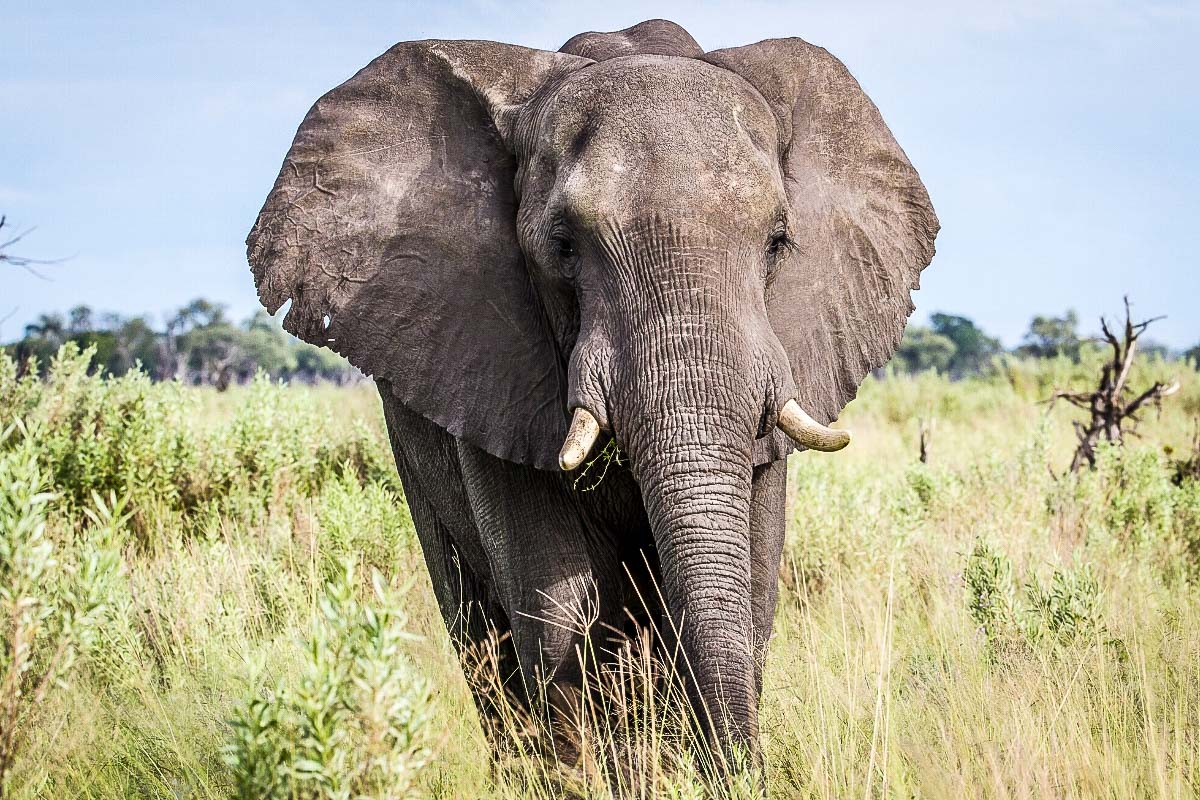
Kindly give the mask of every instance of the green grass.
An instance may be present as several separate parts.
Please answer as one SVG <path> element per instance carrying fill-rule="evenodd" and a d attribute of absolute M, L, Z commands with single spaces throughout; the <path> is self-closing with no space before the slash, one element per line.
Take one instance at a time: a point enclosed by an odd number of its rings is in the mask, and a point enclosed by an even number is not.
<path fill-rule="evenodd" d="M 641 766 L 619 777 L 632 796 L 701 797 L 693 769 L 675 744 L 679 728 L 670 699 L 620 694 L 616 686 L 595 688 L 585 764 L 569 771 L 517 750 L 494 767 L 436 608 L 394 470 L 373 388 L 287 388 L 264 381 L 223 394 L 127 378 L 106 381 L 87 375 L 83 359 L 66 352 L 45 384 L 17 377 L 12 362 L 0 361 L 0 431 L 22 420 L 0 443 L 0 637 L 0 732 L 14 731 L 5 798 L 539 797 L 565 786 L 586 797 L 609 797 L 604 751 L 635 753 Z M 951 383 L 934 375 L 868 381 L 842 418 L 856 440 L 840 454 L 794 457 L 781 599 L 764 688 L 762 725 L 768 788 L 772 797 L 1196 797 L 1200 789 L 1200 483 L 1177 478 L 1173 463 L 1189 453 L 1200 404 L 1200 376 L 1184 366 L 1152 362 L 1140 366 L 1132 382 L 1177 375 L 1184 386 L 1123 450 L 1105 450 L 1097 472 L 1063 477 L 1072 449 L 1071 410 L 1037 404 L 1055 387 L 1084 386 L 1093 364 L 1010 362 L 990 378 Z M 921 419 L 934 421 L 929 464 L 916 461 Z M 30 642 L 20 679 L 11 679 L 18 642 Z M 619 728 L 616 708 L 637 711 L 635 726 Z M 729 796 L 751 796 L 746 786 L 729 786 Z M 647 668 L 631 653 L 627 673 Z"/>

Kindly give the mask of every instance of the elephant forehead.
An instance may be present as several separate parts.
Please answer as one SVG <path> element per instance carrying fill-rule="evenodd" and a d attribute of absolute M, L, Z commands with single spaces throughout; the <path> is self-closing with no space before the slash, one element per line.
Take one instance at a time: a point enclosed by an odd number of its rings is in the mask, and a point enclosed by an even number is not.
<path fill-rule="evenodd" d="M 713 160 L 705 164 L 698 163 L 694 153 L 665 153 L 661 151 L 632 151 L 616 149 L 578 161 L 560 178 L 564 199 L 577 220 L 585 224 L 613 221 L 650 212 L 663 216 L 715 217 L 731 222 L 755 221 L 778 212 L 785 202 L 781 181 L 751 154 L 741 162 L 718 153 L 711 154 Z M 713 167 L 716 160 L 724 165 L 720 168 Z"/>
<path fill-rule="evenodd" d="M 562 146 L 578 149 L 595 135 L 606 131 L 627 140 L 666 141 L 726 140 L 738 136 L 748 137 L 759 149 L 777 151 L 778 141 L 776 121 L 763 97 L 739 75 L 708 63 L 688 58 L 640 55 L 612 59 L 573 73 L 560 85 L 546 111 L 552 139 Z"/>
<path fill-rule="evenodd" d="M 587 151 L 560 172 L 559 178 L 564 200 L 578 220 L 585 224 L 615 221 L 649 212 L 657 215 L 720 219 L 729 223 L 754 222 L 776 214 L 786 203 L 782 180 L 769 158 L 758 149 L 727 141 L 674 141 L 669 138 L 635 141 L 597 137 Z"/>
<path fill-rule="evenodd" d="M 565 86 L 551 115 L 552 139 L 561 150 L 559 180 L 566 202 L 582 221 L 614 220 L 632 212 L 653 211 L 755 218 L 774 213 L 783 202 L 774 118 L 762 98 L 739 77 L 724 70 L 685 59 L 640 56 L 604 63 L 617 65 L 578 79 L 578 86 Z"/>

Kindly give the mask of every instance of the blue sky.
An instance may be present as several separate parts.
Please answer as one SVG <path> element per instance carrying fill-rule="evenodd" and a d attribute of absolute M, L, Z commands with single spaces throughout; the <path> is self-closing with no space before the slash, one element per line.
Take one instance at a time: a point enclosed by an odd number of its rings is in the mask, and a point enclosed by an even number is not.
<path fill-rule="evenodd" d="M 871 95 L 921 173 L 943 223 L 937 255 L 916 296 L 918 318 L 938 310 L 963 313 L 1014 345 L 1034 314 L 1077 309 L 1089 330 L 1100 313 L 1117 313 L 1122 293 L 1129 293 L 1139 314 L 1169 316 L 1151 334 L 1174 347 L 1200 342 L 1200 269 L 1195 246 L 1200 220 L 1200 3 L 1173 2 L 841 2 L 732 2 L 394 3 L 230 2 L 175 3 L 9 2 L 0 15 L 0 210 L 18 230 L 38 226 L 19 247 L 22 256 L 71 258 L 43 269 L 52 282 L 13 269 L 0 276 L 0 319 L 0 340 L 12 339 L 38 313 L 86 303 L 98 309 L 156 316 L 200 295 L 225 302 L 239 318 L 257 307 L 242 243 L 300 120 L 311 102 L 396 41 L 427 38 L 486 38 L 553 50 L 581 30 L 614 30 L 657 15 L 680 22 L 707 50 L 792 34 L 825 46 L 845 62 Z"/>

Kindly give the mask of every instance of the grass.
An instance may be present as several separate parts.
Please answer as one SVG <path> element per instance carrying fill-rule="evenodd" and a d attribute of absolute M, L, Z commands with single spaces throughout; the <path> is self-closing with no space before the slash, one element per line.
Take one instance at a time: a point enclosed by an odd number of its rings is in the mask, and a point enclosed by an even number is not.
<path fill-rule="evenodd" d="M 637 693 L 648 684 L 597 676 L 584 768 L 567 771 L 517 750 L 493 768 L 467 688 L 442 627 L 393 467 L 373 389 L 282 387 L 264 381 L 225 393 L 87 375 L 85 359 L 67 350 L 45 384 L 18 377 L 11 362 L 0 361 L 0 536 L 1 606 L 0 733 L 11 733 L 13 759 L 1 794 L 12 798 L 542 797 L 564 786 L 585 797 L 607 797 L 619 781 L 631 796 L 705 797 L 677 739 L 680 726 L 671 700 Z M 1132 380 L 1178 375 L 1184 387 L 1124 450 L 1105 450 L 1097 472 L 1063 477 L 1072 449 L 1071 411 L 1037 404 L 1055 387 L 1082 386 L 1091 372 L 1086 362 L 1010 362 L 990 377 L 953 383 L 933 375 L 870 380 L 842 417 L 856 442 L 838 455 L 808 454 L 792 459 L 788 542 L 781 574 L 781 599 L 765 682 L 762 722 L 768 793 L 776 798 L 1195 797 L 1200 791 L 1200 486 L 1174 468 L 1189 452 L 1200 405 L 1200 375 L 1185 367 L 1148 361 Z M 928 464 L 916 461 L 921 420 L 936 420 Z M 603 753 L 617 751 L 635 767 L 609 775 Z M 651 669 L 635 650 L 628 653 L 628 675 Z M 747 785 L 729 785 L 723 795 L 753 796 Z"/>

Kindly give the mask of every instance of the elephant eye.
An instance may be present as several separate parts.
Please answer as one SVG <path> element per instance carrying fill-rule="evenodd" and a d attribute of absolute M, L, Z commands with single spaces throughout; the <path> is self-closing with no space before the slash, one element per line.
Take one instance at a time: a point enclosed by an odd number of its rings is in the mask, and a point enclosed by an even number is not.
<path fill-rule="evenodd" d="M 768 244 L 768 254 L 773 257 L 778 257 L 785 254 L 789 243 L 787 233 L 781 232 L 772 235 Z"/>
<path fill-rule="evenodd" d="M 552 243 L 554 251 L 561 262 L 571 262 L 576 258 L 577 252 L 574 240 L 570 236 L 563 234 L 558 234 L 553 237 Z"/>
<path fill-rule="evenodd" d="M 773 277 L 795 246 L 786 232 L 781 231 L 772 235 L 767 245 L 768 277 Z"/>

